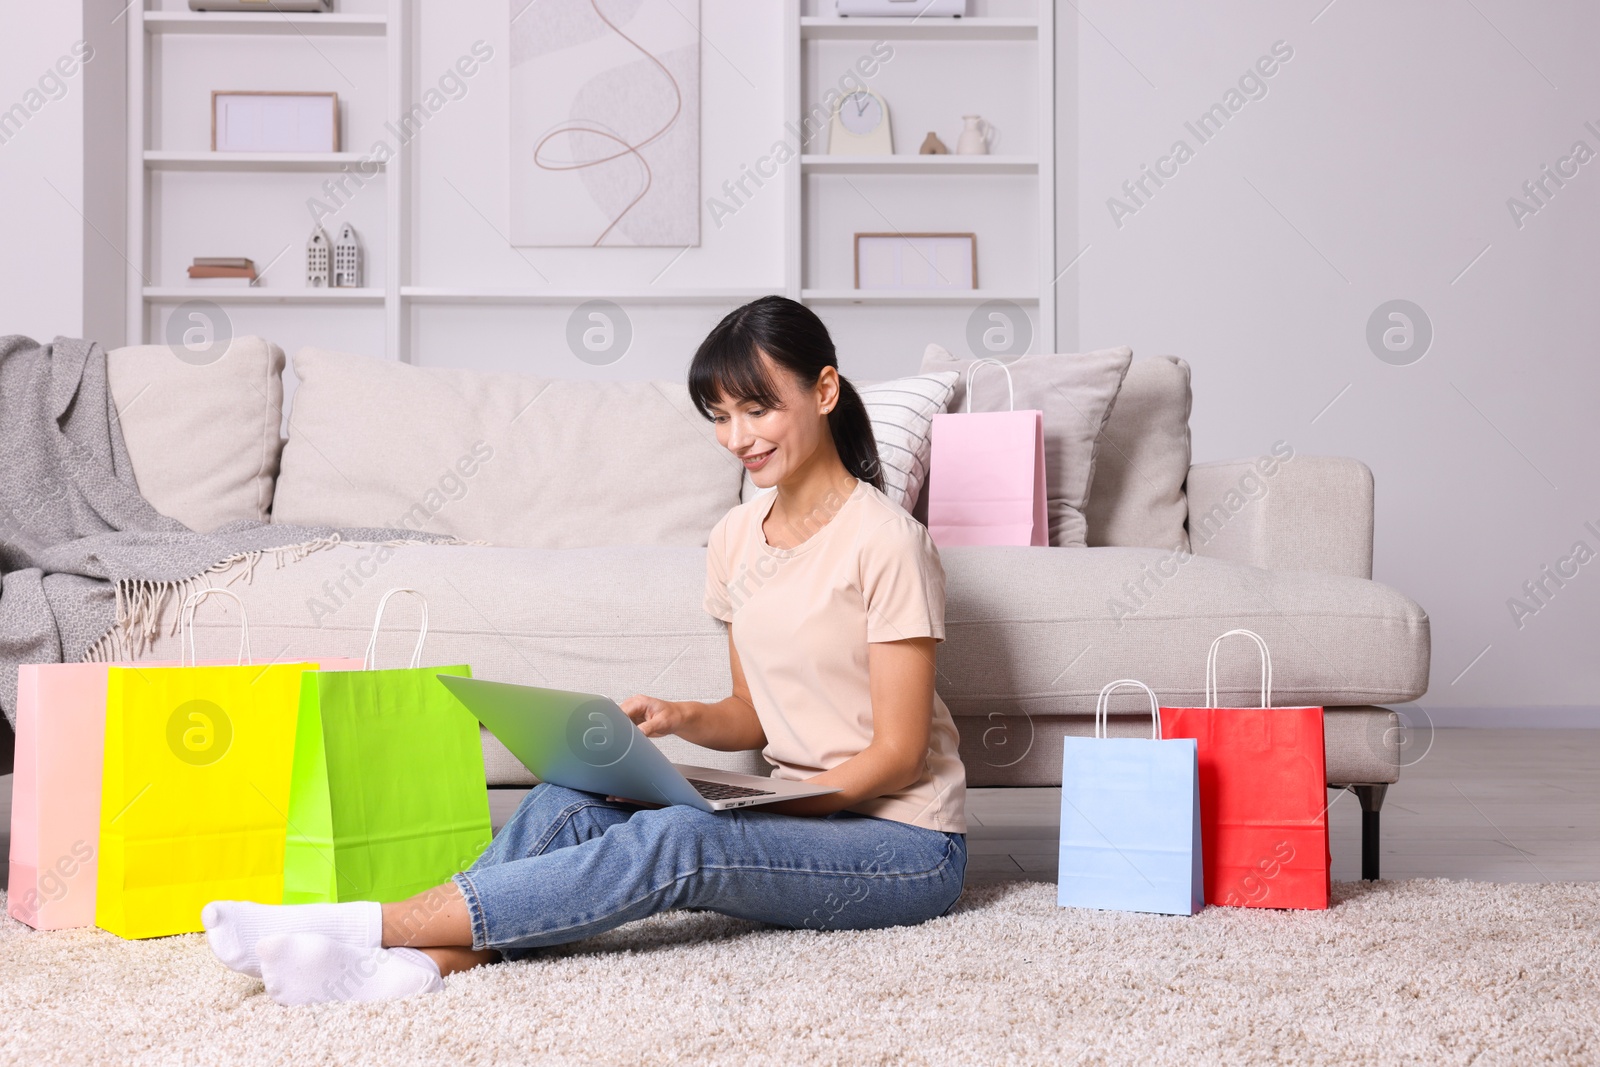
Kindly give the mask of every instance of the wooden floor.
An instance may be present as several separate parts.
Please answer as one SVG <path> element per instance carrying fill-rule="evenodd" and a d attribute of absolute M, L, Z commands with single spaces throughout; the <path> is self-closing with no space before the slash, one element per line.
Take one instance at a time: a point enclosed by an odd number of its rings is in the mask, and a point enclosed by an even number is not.
<path fill-rule="evenodd" d="M 1382 813 L 1382 876 L 1391 879 L 1435 877 L 1501 882 L 1600 880 L 1600 730 L 1451 730 L 1439 730 L 1426 754 L 1402 772 L 1401 781 L 1390 788 Z M 1058 789 L 971 789 L 968 796 L 969 883 L 1016 879 L 1055 880 L 1060 801 Z M 1359 879 L 1360 809 L 1353 795 L 1329 792 L 1334 880 Z M 0 776 L 0 874 L 8 859 L 12 776 Z M 490 801 L 497 829 L 521 799 L 521 790 L 493 790 Z"/>

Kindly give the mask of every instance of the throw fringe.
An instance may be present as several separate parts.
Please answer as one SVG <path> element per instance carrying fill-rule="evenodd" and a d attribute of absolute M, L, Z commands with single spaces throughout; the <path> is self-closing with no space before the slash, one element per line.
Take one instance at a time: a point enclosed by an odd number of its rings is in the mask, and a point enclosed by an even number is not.
<path fill-rule="evenodd" d="M 198 574 L 182 579 L 163 581 L 125 579 L 114 583 L 116 602 L 116 618 L 111 628 L 91 645 L 82 658 L 82 662 L 110 662 L 135 659 L 150 648 L 160 629 L 160 622 L 170 601 L 180 607 L 192 595 L 201 589 L 217 587 L 211 576 L 236 567 L 240 568 L 222 586 L 230 586 L 242 579 L 247 585 L 252 583 L 256 568 L 266 554 L 272 552 L 277 570 L 298 562 L 311 554 L 343 543 L 341 536 L 335 533 L 329 536 L 266 550 L 254 550 L 236 554 L 218 561 Z M 177 633 L 182 611 L 175 611 L 166 635 L 172 636 Z"/>
<path fill-rule="evenodd" d="M 150 648 L 158 633 L 161 619 L 170 601 L 180 607 L 195 591 L 215 587 L 211 576 L 238 566 L 238 572 L 228 578 L 223 587 L 239 582 L 252 583 L 256 568 L 269 551 L 274 557 L 275 569 L 281 569 L 303 560 L 313 553 L 347 543 L 336 531 L 330 536 L 265 550 L 253 550 L 224 558 L 192 577 L 169 581 L 123 580 L 115 583 L 116 620 L 111 629 L 95 641 L 84 654 L 81 662 L 115 662 L 135 659 Z M 489 546 L 492 542 L 450 538 L 438 540 L 399 539 L 373 543 L 391 547 L 418 545 L 456 545 Z M 166 636 L 177 635 L 182 611 L 174 611 Z"/>

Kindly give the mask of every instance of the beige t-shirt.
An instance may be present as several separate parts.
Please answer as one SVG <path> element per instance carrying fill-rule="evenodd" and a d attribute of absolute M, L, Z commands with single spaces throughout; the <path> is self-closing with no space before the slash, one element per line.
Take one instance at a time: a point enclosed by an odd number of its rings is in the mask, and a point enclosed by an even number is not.
<path fill-rule="evenodd" d="M 944 570 L 926 528 L 867 481 L 859 480 L 849 496 L 826 505 L 805 528 L 816 531 L 792 549 L 773 548 L 761 528 L 778 495 L 772 490 L 731 509 L 710 532 L 704 606 L 710 614 L 728 623 L 768 743 L 763 752 L 775 776 L 799 781 L 834 767 L 862 751 L 874 737 L 867 644 L 929 636 L 944 641 Z M 923 774 L 911 788 L 864 802 L 851 811 L 947 832 L 965 833 L 965 770 L 958 754 L 958 735 L 949 709 L 935 692 L 928 756 Z"/>

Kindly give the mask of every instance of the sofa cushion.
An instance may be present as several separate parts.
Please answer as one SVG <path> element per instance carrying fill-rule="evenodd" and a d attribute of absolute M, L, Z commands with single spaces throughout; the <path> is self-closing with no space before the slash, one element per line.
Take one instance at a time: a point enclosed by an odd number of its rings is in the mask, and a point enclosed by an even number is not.
<path fill-rule="evenodd" d="M 952 370 L 890 380 L 862 382 L 858 390 L 872 425 L 883 475 L 884 489 L 891 500 L 909 511 L 926 482 L 931 452 L 932 417 L 946 411 L 960 375 Z"/>
<path fill-rule="evenodd" d="M 1358 460 L 1341 457 L 1298 455 L 1287 441 L 1279 440 L 1268 453 L 1256 457 L 1192 465 L 1185 487 L 1191 546 L 1198 554 L 1273 570 L 1296 569 L 1371 578 L 1374 525 L 1374 479 L 1370 468 Z"/>
<path fill-rule="evenodd" d="M 210 532 L 227 523 L 243 519 L 263 521 L 269 517 L 281 452 L 284 352 L 258 336 L 233 337 L 220 359 L 199 363 L 182 360 L 165 344 L 118 348 L 107 353 L 110 388 L 140 492 L 157 510 L 199 532 Z"/>
<path fill-rule="evenodd" d="M 940 675 L 952 681 L 951 691 L 940 690 L 954 713 L 970 715 L 1008 709 L 1047 713 L 1091 714 L 1099 687 L 1115 677 L 1133 677 L 1150 684 L 1165 705 L 1195 705 L 1203 701 L 1205 655 L 1213 638 L 1238 626 L 1261 633 L 1273 652 L 1275 703 L 1286 706 L 1380 704 L 1417 699 L 1427 690 L 1430 646 L 1430 619 L 1414 601 L 1389 587 L 1364 579 L 1302 571 L 1271 571 L 1176 550 L 1100 548 L 1074 554 L 1019 547 L 951 547 L 940 550 L 947 577 L 946 642 L 941 646 Z M 1218 688 L 1224 702 L 1256 702 L 1258 673 L 1243 655 L 1224 662 Z"/>
<path fill-rule="evenodd" d="M 1087 529 L 1083 510 L 1089 498 L 1099 438 L 1132 357 L 1131 349 L 1125 346 L 1080 354 L 1025 355 L 1003 361 L 1011 376 L 1016 410 L 1037 409 L 1042 411 L 1050 546 L 1084 547 Z M 963 372 L 950 401 L 950 412 L 965 411 L 966 371 L 975 360 L 958 358 L 937 344 L 929 344 L 921 366 L 924 373 L 952 370 Z M 1006 410 L 1008 402 L 1005 375 L 998 367 L 978 370 L 972 411 Z"/>
<path fill-rule="evenodd" d="M 1429 618 L 1412 600 L 1382 585 L 1359 578 L 1303 572 L 1274 572 L 1176 551 L 1105 548 L 1068 552 L 1050 548 L 952 547 L 940 551 L 946 575 L 946 640 L 939 645 L 937 688 L 966 736 L 973 720 L 1003 727 L 1007 716 L 1035 724 L 1051 717 L 1091 715 L 1099 688 L 1113 678 L 1134 677 L 1149 683 L 1165 704 L 1202 703 L 1206 650 L 1221 632 L 1240 625 L 1261 633 L 1273 649 L 1275 702 L 1285 705 L 1369 705 L 1413 700 L 1428 688 Z M 446 546 L 341 545 L 281 568 L 258 567 L 250 581 L 233 584 L 246 603 L 254 644 L 283 659 L 319 655 L 360 655 L 381 593 L 398 585 L 424 591 L 431 611 L 425 663 L 470 663 L 478 677 L 623 697 L 638 691 L 672 699 L 719 699 L 730 691 L 726 628 L 702 609 L 705 550 L 665 545 L 558 550 Z M 1224 702 L 1252 703 L 1258 674 L 1243 652 L 1223 662 L 1220 683 Z M 237 626 L 219 612 L 196 619 L 200 657 L 233 655 Z M 401 662 L 411 646 L 402 634 L 379 647 L 379 665 Z M 177 658 L 176 644 L 164 625 L 149 658 Z"/>
<path fill-rule="evenodd" d="M 713 426 L 694 409 L 684 383 L 657 381 L 583 381 L 412 366 L 382 359 L 306 348 L 295 354 L 296 390 L 273 514 L 274 522 L 405 527 L 500 545 L 557 548 L 613 544 L 704 545 L 710 529 L 739 499 L 741 463 L 717 442 Z"/>
<path fill-rule="evenodd" d="M 1170 355 L 1132 361 L 1102 432 L 1086 512 L 1088 545 L 1161 548 L 1189 547 L 1185 524 L 1188 516 L 1185 487 L 1191 460 L 1189 421 L 1191 410 L 1190 372 L 1188 363 Z"/>

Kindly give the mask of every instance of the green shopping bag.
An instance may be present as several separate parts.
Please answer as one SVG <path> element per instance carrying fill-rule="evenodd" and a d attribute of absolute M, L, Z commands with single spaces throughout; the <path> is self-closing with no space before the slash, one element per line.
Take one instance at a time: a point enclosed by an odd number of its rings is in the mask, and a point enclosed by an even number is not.
<path fill-rule="evenodd" d="M 289 802 L 283 897 L 284 904 L 400 900 L 438 885 L 470 865 L 490 843 L 491 827 L 479 726 L 435 677 L 441 673 L 471 677 L 469 665 L 419 668 L 428 625 L 425 599 L 419 637 L 408 669 L 375 670 L 376 644 L 385 605 L 398 592 L 422 595 L 413 589 L 393 589 L 380 600 L 362 671 L 306 672 L 302 679 Z"/>

